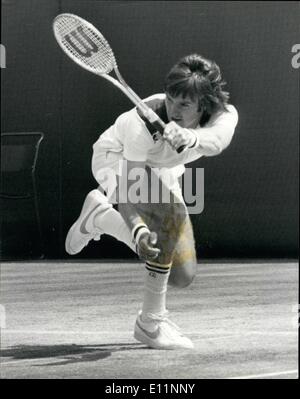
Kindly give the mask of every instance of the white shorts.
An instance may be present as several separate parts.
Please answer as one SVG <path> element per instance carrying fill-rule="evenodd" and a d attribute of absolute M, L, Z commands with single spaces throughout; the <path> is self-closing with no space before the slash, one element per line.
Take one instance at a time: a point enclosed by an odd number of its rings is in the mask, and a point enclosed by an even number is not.
<path fill-rule="evenodd" d="M 121 176 L 124 170 L 124 164 L 125 160 L 122 153 L 118 152 L 107 151 L 99 152 L 99 150 L 93 153 L 92 162 L 92 172 L 95 179 L 104 190 L 108 198 L 111 203 L 116 203 L 116 190 L 118 187 L 118 176 Z M 182 168 L 175 167 L 173 168 L 151 168 L 151 174 L 154 173 L 162 182 L 164 187 L 172 193 L 176 199 L 176 202 L 184 203 L 182 192 L 179 182 L 179 178 L 182 173 Z M 152 185 L 149 189 L 148 179 L 141 181 L 141 190 L 154 190 Z"/>

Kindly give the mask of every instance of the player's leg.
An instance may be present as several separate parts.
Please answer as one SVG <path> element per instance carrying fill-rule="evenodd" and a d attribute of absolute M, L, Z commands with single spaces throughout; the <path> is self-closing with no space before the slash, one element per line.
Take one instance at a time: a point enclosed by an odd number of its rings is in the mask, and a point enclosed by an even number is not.
<path fill-rule="evenodd" d="M 166 301 L 167 287 L 171 269 L 174 251 L 178 240 L 178 233 L 182 231 L 186 216 L 186 208 L 182 202 L 176 203 L 173 194 L 170 193 L 170 203 L 146 204 L 137 204 L 136 208 L 145 221 L 151 231 L 155 231 L 158 236 L 158 247 L 162 250 L 155 262 L 146 262 L 144 285 L 144 294 L 142 308 L 136 320 L 134 336 L 139 341 L 151 347 L 161 349 L 192 348 L 193 344 L 189 339 L 181 334 L 179 329 L 174 323 L 169 320 L 166 308 Z M 168 186 L 164 186 L 162 190 L 168 190 Z"/>
<path fill-rule="evenodd" d="M 192 224 L 183 198 L 181 189 L 178 178 L 178 174 L 181 175 L 182 171 L 180 168 L 164 169 L 162 179 L 181 205 L 180 210 L 180 217 L 183 222 L 178 227 L 176 234 L 177 239 L 173 254 L 171 271 L 169 279 L 169 285 L 180 287 L 186 287 L 192 282 L 196 273 L 197 257 L 196 259 L 195 243 Z M 172 230 L 168 233 L 170 238 L 172 241 Z"/>
<path fill-rule="evenodd" d="M 169 202 L 152 203 L 150 199 L 145 202 L 140 202 L 135 205 L 136 210 L 142 218 L 150 230 L 157 232 L 158 244 L 161 252 L 155 261 L 147 261 L 145 267 L 144 294 L 142 309 L 139 313 L 136 321 L 134 334 L 136 339 L 146 344 L 151 347 L 164 349 L 187 348 L 192 348 L 193 344 L 189 339 L 181 334 L 179 328 L 167 318 L 166 301 L 167 286 L 171 268 L 172 260 L 179 232 L 183 230 L 186 217 L 186 207 L 182 201 L 176 201 L 174 195 L 166 184 L 161 184 L 161 198 L 170 198 Z M 152 185 L 158 188 L 158 184 L 159 177 L 151 174 L 151 170 L 146 167 L 146 173 L 141 190 L 150 193 Z M 104 228 L 104 221 L 102 216 L 98 215 L 95 219 L 95 224 L 102 227 L 106 233 L 110 227 Z"/>
<path fill-rule="evenodd" d="M 173 260 L 169 280 L 169 285 L 178 287 L 182 288 L 186 287 L 191 284 L 196 274 L 197 262 L 193 229 L 189 215 L 186 215 L 186 218 L 181 230 L 179 236 L 174 252 Z"/>
<path fill-rule="evenodd" d="M 135 252 L 135 245 L 131 237 L 131 233 L 124 220 L 118 211 L 113 208 L 112 204 L 110 204 L 106 196 L 99 190 L 95 189 L 88 193 L 83 204 L 80 216 L 71 227 L 66 237 L 65 246 L 66 252 L 72 255 L 78 254 L 91 240 L 99 241 L 101 234 L 108 234 L 125 243 Z"/>
<path fill-rule="evenodd" d="M 65 247 L 67 252 L 72 255 L 79 253 L 92 239 L 96 240 L 100 239 L 101 234 L 108 234 L 125 243 L 134 251 L 136 250 L 130 231 L 121 215 L 111 204 L 116 202 L 113 197 L 116 191 L 117 183 L 117 176 L 119 172 L 119 162 L 122 158 L 121 154 L 108 153 L 101 156 L 97 156 L 96 163 L 93 157 L 93 172 L 95 177 L 99 184 L 99 188 L 91 191 L 86 197 L 79 217 L 72 226 L 69 231 L 66 238 Z"/>
<path fill-rule="evenodd" d="M 142 307 L 137 318 L 135 326 L 134 335 L 137 340 L 151 347 L 159 349 L 176 349 L 183 348 L 188 349 L 193 348 L 193 343 L 181 333 L 179 329 L 168 317 L 168 313 L 166 307 L 166 299 L 168 282 L 171 270 L 174 247 L 177 241 L 176 232 L 181 230 L 180 226 L 181 222 L 181 207 L 174 207 L 168 204 L 156 204 L 155 208 L 155 212 L 151 212 L 148 205 L 144 212 L 141 208 L 139 213 L 143 216 L 148 226 L 158 233 L 158 247 L 162 250 L 155 262 L 151 261 L 146 262 L 144 282 L 144 293 Z"/>

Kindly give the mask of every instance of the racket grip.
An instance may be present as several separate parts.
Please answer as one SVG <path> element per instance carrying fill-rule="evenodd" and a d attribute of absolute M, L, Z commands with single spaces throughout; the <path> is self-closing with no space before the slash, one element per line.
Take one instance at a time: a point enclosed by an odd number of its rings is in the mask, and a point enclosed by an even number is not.
<path fill-rule="evenodd" d="M 181 146 L 180 147 L 176 149 L 177 153 L 181 153 L 185 148 L 185 146 L 183 145 Z"/>
<path fill-rule="evenodd" d="M 155 120 L 150 121 L 151 125 L 163 135 L 165 127 L 166 126 L 164 122 L 159 118 L 159 117 Z M 182 146 L 176 149 L 177 154 L 178 153 L 180 153 L 184 150 L 185 146 Z"/>

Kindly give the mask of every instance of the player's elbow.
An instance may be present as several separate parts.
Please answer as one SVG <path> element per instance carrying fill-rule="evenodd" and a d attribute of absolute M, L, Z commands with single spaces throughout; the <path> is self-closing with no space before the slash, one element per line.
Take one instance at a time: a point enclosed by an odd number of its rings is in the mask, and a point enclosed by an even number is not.
<path fill-rule="evenodd" d="M 224 147 L 221 141 L 217 139 L 216 138 L 213 142 L 212 141 L 208 147 L 208 145 L 204 147 L 202 151 L 204 155 L 209 156 L 214 156 L 218 155 L 223 151 Z M 200 149 L 201 151 L 201 148 Z"/>
<path fill-rule="evenodd" d="M 219 140 L 217 140 L 214 144 L 214 148 L 213 150 L 215 155 L 218 155 L 222 153 L 220 152 L 222 152 L 224 148 L 222 142 Z"/>
<path fill-rule="evenodd" d="M 222 153 L 230 144 L 232 137 L 231 135 L 226 135 L 228 136 L 220 136 L 216 137 L 213 143 L 212 150 L 213 155 L 218 155 Z"/>

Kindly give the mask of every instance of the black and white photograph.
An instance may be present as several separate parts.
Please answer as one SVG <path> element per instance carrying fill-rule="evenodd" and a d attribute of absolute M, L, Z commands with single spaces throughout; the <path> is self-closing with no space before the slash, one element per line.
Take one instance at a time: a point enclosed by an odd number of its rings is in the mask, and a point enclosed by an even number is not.
<path fill-rule="evenodd" d="M 100 395 L 144 398 L 152 395 L 186 397 L 201 393 L 201 380 L 298 380 L 299 282 L 299 127 L 300 1 L 148 1 L 92 0 L 1 0 L 1 78 L 0 339 L 1 353 L 0 374 L 1 380 L 97 380 L 101 384 Z"/>

